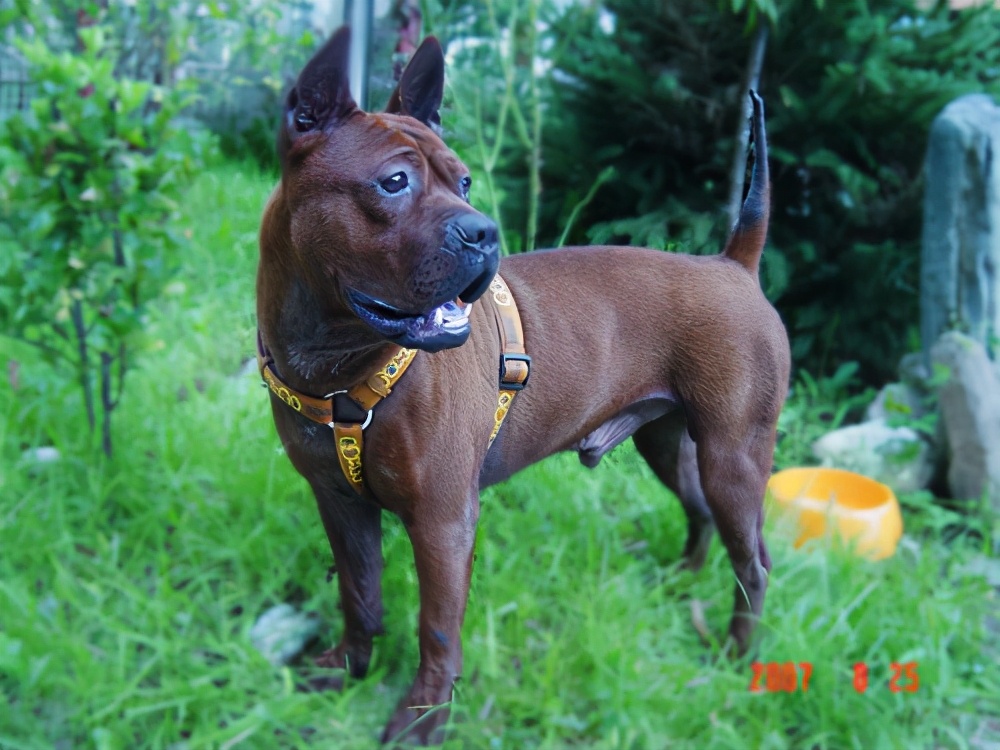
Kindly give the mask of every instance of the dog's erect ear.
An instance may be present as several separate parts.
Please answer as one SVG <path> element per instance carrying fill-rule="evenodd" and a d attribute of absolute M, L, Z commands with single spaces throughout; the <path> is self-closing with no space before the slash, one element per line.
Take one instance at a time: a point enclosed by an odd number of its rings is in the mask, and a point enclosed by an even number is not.
<path fill-rule="evenodd" d="M 336 124 L 358 108 L 350 93 L 348 63 L 351 39 L 350 28 L 345 25 L 338 30 L 304 67 L 288 96 L 286 104 L 283 128 L 288 144 L 304 133 L 322 130 Z"/>
<path fill-rule="evenodd" d="M 386 109 L 387 113 L 408 115 L 437 130 L 440 129 L 439 109 L 442 101 L 444 85 L 444 54 L 441 45 L 435 37 L 429 35 L 421 44 L 412 57 L 403 73 L 400 81 L 390 98 Z"/>

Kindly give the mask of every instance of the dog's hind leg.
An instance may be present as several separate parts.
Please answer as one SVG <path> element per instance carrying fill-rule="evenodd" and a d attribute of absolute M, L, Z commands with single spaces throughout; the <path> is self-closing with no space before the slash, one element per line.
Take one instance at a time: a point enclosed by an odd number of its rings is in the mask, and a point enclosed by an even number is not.
<path fill-rule="evenodd" d="M 762 612 L 771 562 L 762 535 L 764 495 L 771 468 L 775 438 L 774 429 L 764 425 L 755 426 L 741 435 L 734 436 L 724 423 L 714 428 L 700 426 L 696 432 L 698 465 L 703 489 L 721 538 L 727 549 L 736 578 L 734 611 L 728 632 L 739 654 L 746 653 L 751 635 Z"/>
<path fill-rule="evenodd" d="M 381 509 L 369 501 L 354 495 L 352 491 L 328 488 L 313 483 L 319 511 L 332 549 L 337 574 L 344 620 L 344 630 L 339 644 L 316 659 L 317 666 L 346 669 L 352 677 L 359 678 L 366 674 L 372 652 L 373 636 L 383 633 L 381 585 L 383 562 L 381 547 Z M 331 686 L 324 680 L 324 687 Z M 332 686 L 339 687 L 336 680 Z"/>
<path fill-rule="evenodd" d="M 714 522 L 701 487 L 697 463 L 696 446 L 688 433 L 683 411 L 678 409 L 640 427 L 632 437 L 636 448 L 657 476 L 679 499 L 687 516 L 688 534 L 683 553 L 683 566 L 696 572 L 704 565 L 714 530 Z"/>

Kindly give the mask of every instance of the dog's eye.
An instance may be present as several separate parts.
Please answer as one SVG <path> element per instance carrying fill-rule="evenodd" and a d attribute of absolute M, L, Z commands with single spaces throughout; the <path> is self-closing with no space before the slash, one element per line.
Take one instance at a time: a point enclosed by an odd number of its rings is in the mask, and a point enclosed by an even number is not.
<path fill-rule="evenodd" d="M 472 178 L 467 175 L 461 179 L 459 184 L 462 195 L 467 197 L 470 191 L 472 183 Z"/>
<path fill-rule="evenodd" d="M 405 189 L 408 185 L 408 178 L 405 172 L 400 171 L 386 178 L 379 180 L 379 186 L 385 191 L 390 194 L 395 194 Z"/>

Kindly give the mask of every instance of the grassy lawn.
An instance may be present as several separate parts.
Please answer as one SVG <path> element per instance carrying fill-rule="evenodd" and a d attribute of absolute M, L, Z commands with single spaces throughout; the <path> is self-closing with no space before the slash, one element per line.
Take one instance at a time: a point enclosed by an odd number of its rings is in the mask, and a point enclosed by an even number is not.
<path fill-rule="evenodd" d="M 416 584 L 408 541 L 396 520 L 386 522 L 386 635 L 378 640 L 371 674 L 339 694 L 303 692 L 309 659 L 275 669 L 250 645 L 249 630 L 262 611 L 284 600 L 317 614 L 323 624 L 313 655 L 334 641 L 341 625 L 335 583 L 326 580 L 331 557 L 309 490 L 282 454 L 264 393 L 243 365 L 253 352 L 256 228 L 271 179 L 234 164 L 203 174 L 184 201 L 193 238 L 178 281 L 146 329 L 157 350 L 137 363 L 116 421 L 117 457 L 108 463 L 91 450 L 77 394 L 57 391 L 27 353 L 0 338 L 0 367 L 12 356 L 22 360 L 19 390 L 0 384 L 0 749 L 371 748 L 416 668 Z M 464 629 L 465 674 L 457 689 L 452 748 L 945 748 L 978 747 L 989 727 L 1000 734 L 1000 652 L 996 629 L 997 595 L 981 577 L 963 574 L 963 564 L 987 543 L 955 530 L 954 518 L 920 497 L 905 498 L 908 540 L 893 559 L 869 564 L 833 547 L 808 554 L 794 550 L 772 526 L 768 537 L 775 561 L 756 660 L 812 664 L 808 691 L 751 693 L 751 661 L 727 662 L 700 641 L 691 613 L 700 606 L 711 634 L 721 637 L 730 614 L 733 577 L 719 543 L 697 576 L 677 569 L 685 526 L 680 508 L 627 446 L 589 472 L 572 455 L 558 456 L 485 493 L 471 599 Z M 793 401 L 779 462 L 802 453 L 815 409 Z M 920 687 L 914 692 L 890 692 L 891 662 L 917 662 Z M 41 464 L 23 455 L 28 445 L 55 445 L 60 460 Z M 855 662 L 867 662 L 871 683 L 862 695 L 853 686 Z"/>

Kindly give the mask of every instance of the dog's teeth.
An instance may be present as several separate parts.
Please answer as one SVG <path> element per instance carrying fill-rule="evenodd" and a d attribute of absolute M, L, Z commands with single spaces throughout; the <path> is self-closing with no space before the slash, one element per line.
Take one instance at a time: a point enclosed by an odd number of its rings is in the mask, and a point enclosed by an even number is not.
<path fill-rule="evenodd" d="M 471 305 L 461 306 L 451 301 L 447 301 L 434 310 L 430 317 L 433 324 L 451 330 L 464 328 L 467 324 L 468 319 L 471 313 Z"/>

